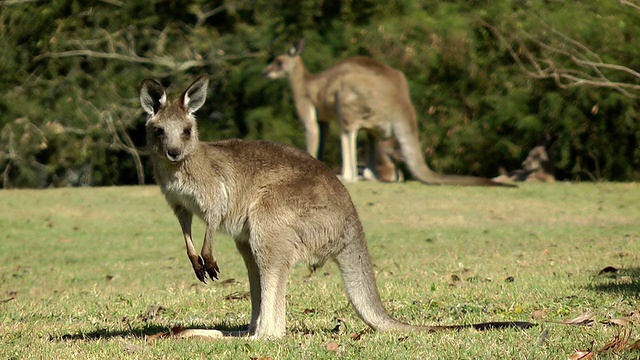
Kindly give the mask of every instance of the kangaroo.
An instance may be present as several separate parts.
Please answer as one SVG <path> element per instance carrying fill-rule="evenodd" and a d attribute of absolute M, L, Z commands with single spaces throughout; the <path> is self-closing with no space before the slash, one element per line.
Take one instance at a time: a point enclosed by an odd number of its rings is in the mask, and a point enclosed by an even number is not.
<path fill-rule="evenodd" d="M 212 251 L 213 234 L 219 230 L 231 235 L 247 267 L 252 310 L 248 329 L 236 335 L 248 335 L 254 338 L 279 338 L 285 335 L 285 297 L 288 274 L 295 263 L 303 261 L 315 269 L 330 259 L 338 263 L 347 295 L 358 316 L 370 327 L 381 331 L 458 329 L 464 326 L 413 326 L 398 321 L 389 316 L 382 304 L 377 288 L 361 222 L 347 190 L 330 169 L 304 151 L 289 146 L 262 141 L 227 140 L 215 142 L 200 142 L 194 113 L 205 103 L 209 78 L 204 75 L 195 80 L 176 100 L 170 100 L 161 84 L 151 79 L 142 80 L 139 100 L 148 117 L 145 125 L 148 146 L 156 180 L 180 224 L 190 261 L 197 278 L 201 281 L 217 279 L 220 270 Z M 197 253 L 192 241 L 191 227 L 193 214 L 203 220 L 206 226 L 201 254 Z M 219 337 L 219 330 L 194 330 L 185 336 Z M 510 322 L 467 325 L 463 327 L 520 326 L 525 323 Z"/>
<path fill-rule="evenodd" d="M 415 110 L 411 101 L 407 81 L 402 72 L 367 57 L 360 56 L 348 58 L 317 74 L 312 74 L 308 72 L 300 56 L 305 42 L 301 40 L 286 53 L 277 57 L 263 70 L 263 77 L 270 79 L 288 78 L 293 94 L 296 110 L 304 128 L 308 152 L 315 156 L 323 147 L 328 122 L 335 119 L 339 122 L 341 131 L 342 171 L 342 179 L 347 182 L 354 182 L 358 181 L 356 143 L 358 130 L 365 129 L 374 139 L 394 137 L 398 142 L 409 170 L 418 181 L 427 184 L 441 184 L 491 186 L 506 186 L 486 178 L 467 176 L 445 175 L 432 171 L 425 162 L 418 138 L 418 129 Z M 376 155 L 386 151 L 368 151 L 367 168 L 375 174 Z"/>
<path fill-rule="evenodd" d="M 374 176 L 377 176 L 377 179 L 383 182 L 404 182 L 404 175 L 398 164 L 403 161 L 401 152 L 397 151 L 396 141 L 393 139 L 384 139 L 376 142 L 374 150 L 370 148 L 368 151 L 376 151 L 376 159 L 375 163 L 376 169 Z M 372 140 L 370 138 L 367 145 L 371 147 Z M 365 152 L 365 157 L 368 155 Z"/>
<path fill-rule="evenodd" d="M 552 183 L 556 181 L 554 173 L 555 171 L 553 160 L 549 157 L 544 145 L 540 145 L 533 148 L 529 153 L 527 157 L 522 163 L 522 169 L 520 169 L 508 172 L 502 168 L 500 170 L 500 175 L 492 179 L 495 181 L 515 181 L 538 182 Z"/>
<path fill-rule="evenodd" d="M 525 181 L 542 182 L 555 182 L 554 172 L 555 172 L 553 161 L 550 159 L 544 145 L 534 147 L 529 153 L 528 156 L 522 164 L 524 171 L 531 173 L 527 176 Z"/>

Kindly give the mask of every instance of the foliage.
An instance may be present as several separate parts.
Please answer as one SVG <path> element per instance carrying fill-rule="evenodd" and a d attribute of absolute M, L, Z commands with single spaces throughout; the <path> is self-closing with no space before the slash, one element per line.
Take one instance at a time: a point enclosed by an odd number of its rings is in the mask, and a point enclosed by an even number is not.
<path fill-rule="evenodd" d="M 137 153 L 144 148 L 144 118 L 137 100 L 138 85 L 144 77 L 153 77 L 177 91 L 201 72 L 210 73 L 212 87 L 207 104 L 200 112 L 202 138 L 209 140 L 236 137 L 273 140 L 303 147 L 304 142 L 286 81 L 266 81 L 259 73 L 271 58 L 285 51 L 299 37 L 306 38 L 305 63 L 315 73 L 350 55 L 368 55 L 404 71 L 408 77 L 419 122 L 421 140 L 430 165 L 437 171 L 495 176 L 499 167 L 516 168 L 533 146 L 547 140 L 557 161 L 559 179 L 640 180 L 640 125 L 637 99 L 608 86 L 561 87 L 551 79 L 537 79 L 521 69 L 493 29 L 511 35 L 533 54 L 552 59 L 555 66 L 571 69 L 574 64 L 567 58 L 544 47 L 574 42 L 585 45 L 604 62 L 639 69 L 640 57 L 634 40 L 640 35 L 637 24 L 640 11 L 616 2 L 585 1 L 568 3 L 492 1 L 325 1 L 302 0 L 292 7 L 289 1 L 240 0 L 210 1 L 151 0 L 146 2 L 110 0 L 86 3 L 78 0 L 26 1 L 0 2 L 0 82 L 0 169 L 3 187 L 131 184 L 151 181 L 150 173 Z M 338 136 L 332 136 L 326 162 L 332 166 L 340 166 Z M 608 69 L 605 74 L 615 82 L 635 84 L 639 81 L 628 73 Z M 572 21 L 580 13 L 581 21 Z"/>

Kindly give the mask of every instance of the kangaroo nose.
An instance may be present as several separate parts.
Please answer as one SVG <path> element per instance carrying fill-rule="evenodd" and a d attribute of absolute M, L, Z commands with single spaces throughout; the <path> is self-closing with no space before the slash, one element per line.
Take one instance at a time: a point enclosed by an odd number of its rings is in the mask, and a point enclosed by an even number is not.
<path fill-rule="evenodd" d="M 168 149 L 167 152 L 167 157 L 168 159 L 173 161 L 177 160 L 177 159 L 180 154 L 180 150 L 178 149 Z"/>
<path fill-rule="evenodd" d="M 271 66 L 267 66 L 269 67 L 264 68 L 262 72 L 262 76 L 267 79 L 273 79 L 274 77 L 273 70 L 272 72 Z"/>

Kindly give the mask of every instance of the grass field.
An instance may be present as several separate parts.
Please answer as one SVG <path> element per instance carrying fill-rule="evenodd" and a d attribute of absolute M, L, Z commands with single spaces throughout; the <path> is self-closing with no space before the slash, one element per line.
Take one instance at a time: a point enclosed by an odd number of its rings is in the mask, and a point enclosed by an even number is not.
<path fill-rule="evenodd" d="M 237 329 L 249 323 L 248 285 L 244 265 L 230 238 L 221 235 L 215 238 L 215 252 L 222 272 L 220 282 L 201 284 L 196 278 L 187 259 L 179 225 L 156 187 L 135 187 L 0 191 L 0 359 L 120 359 L 199 359 L 203 358 L 260 359 L 352 358 L 361 359 L 566 359 L 577 350 L 600 349 L 615 339 L 620 329 L 608 320 L 635 317 L 640 309 L 640 184 L 523 184 L 517 189 L 429 187 L 417 183 L 397 184 L 359 183 L 348 186 L 363 221 L 384 304 L 394 317 L 416 324 L 446 324 L 510 320 L 533 321 L 539 325 L 529 330 L 509 329 L 481 332 L 470 330 L 425 334 L 375 333 L 367 330 L 348 305 L 336 265 L 330 264 L 312 274 L 300 264 L 291 275 L 288 289 L 287 336 L 279 341 L 254 341 L 243 339 L 201 340 L 152 337 L 175 326 Z M 565 320 L 593 311 L 595 322 L 590 327 L 553 323 Z M 609 349 L 597 358 L 637 358 L 640 352 Z M 640 320 L 622 327 L 625 334 L 631 331 L 629 344 L 640 338 Z M 194 235 L 200 245 L 204 226 L 197 221 Z"/>

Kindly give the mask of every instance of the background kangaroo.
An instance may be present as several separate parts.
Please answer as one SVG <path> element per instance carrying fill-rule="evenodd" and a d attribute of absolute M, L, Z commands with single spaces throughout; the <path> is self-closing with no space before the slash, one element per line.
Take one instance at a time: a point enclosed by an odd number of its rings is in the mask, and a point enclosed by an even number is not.
<path fill-rule="evenodd" d="M 500 175 L 492 179 L 495 181 L 517 181 L 540 182 L 547 182 L 551 183 L 555 182 L 555 172 L 553 160 L 550 158 L 544 145 L 539 145 L 530 150 L 527 157 L 522 163 L 522 168 L 514 171 L 507 172 L 504 168 L 500 167 Z"/>
<path fill-rule="evenodd" d="M 357 314 L 370 327 L 380 330 L 436 330 L 461 326 L 411 326 L 391 318 L 383 307 L 378 293 L 361 223 L 347 190 L 326 166 L 306 153 L 292 147 L 268 142 L 233 140 L 214 142 L 199 142 L 195 113 L 203 104 L 207 96 L 208 79 L 204 74 L 193 83 L 175 100 L 170 100 L 161 84 L 149 78 L 142 81 L 140 93 L 141 105 L 148 114 L 146 125 L 147 140 L 156 179 L 168 203 L 177 217 L 182 228 L 188 256 L 198 279 L 204 282 L 207 275 L 214 280 L 219 271 L 212 249 L 212 235 L 219 230 L 231 235 L 247 266 L 250 288 L 252 312 L 247 334 L 257 338 L 282 337 L 285 333 L 285 294 L 288 275 L 295 262 L 304 261 L 312 267 L 319 267 L 329 259 L 336 261 L 340 269 L 347 295 Z M 191 227 L 193 213 L 207 223 L 201 255 L 196 252 L 192 241 Z M 219 331 L 205 330 L 194 335 L 201 336 L 218 336 Z"/>
<path fill-rule="evenodd" d="M 356 147 L 358 130 L 365 128 L 372 138 L 374 143 L 368 146 L 366 165 L 369 170 L 375 173 L 376 155 L 387 153 L 384 149 L 374 150 L 372 146 L 379 146 L 377 139 L 396 137 L 408 168 L 416 179 L 427 184 L 444 184 L 467 185 L 500 186 L 504 185 L 485 178 L 468 176 L 442 175 L 433 171 L 427 166 L 420 147 L 415 110 L 412 104 L 406 79 L 402 72 L 366 57 L 351 57 L 317 74 L 312 74 L 307 71 L 300 56 L 305 42 L 301 40 L 286 54 L 276 57 L 263 71 L 263 76 L 270 79 L 288 78 L 293 94 L 297 113 L 304 127 L 308 152 L 315 156 L 323 148 L 329 121 L 338 120 L 341 129 L 342 179 L 348 182 L 358 181 Z M 390 164 L 387 158 L 383 163 Z"/>

